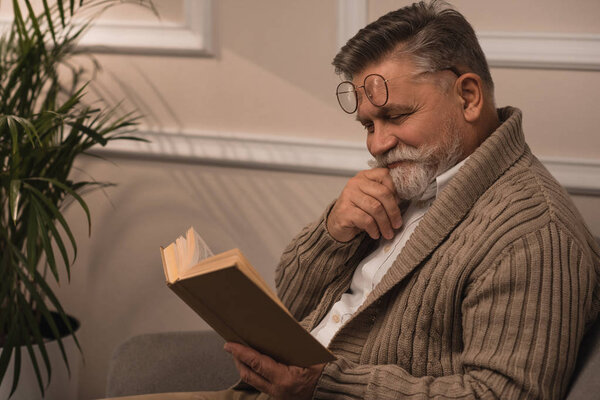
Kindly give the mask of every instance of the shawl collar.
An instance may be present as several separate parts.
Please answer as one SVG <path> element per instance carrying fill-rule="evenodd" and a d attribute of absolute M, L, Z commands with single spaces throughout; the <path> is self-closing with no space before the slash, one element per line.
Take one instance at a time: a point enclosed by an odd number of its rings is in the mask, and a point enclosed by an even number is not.
<path fill-rule="evenodd" d="M 508 107 L 497 110 L 501 124 L 474 152 L 439 195 L 425 215 L 392 266 L 357 311 L 356 315 L 367 308 L 400 282 L 429 256 L 443 241 L 466 215 L 483 193 L 510 167 L 523 155 L 527 148 L 522 131 L 522 115 L 520 109 Z"/>

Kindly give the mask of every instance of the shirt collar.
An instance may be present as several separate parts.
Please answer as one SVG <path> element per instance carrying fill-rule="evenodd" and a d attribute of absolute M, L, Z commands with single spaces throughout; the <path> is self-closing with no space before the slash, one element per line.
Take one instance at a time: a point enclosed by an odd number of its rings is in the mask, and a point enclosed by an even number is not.
<path fill-rule="evenodd" d="M 430 184 L 421 197 L 418 201 L 420 202 L 427 201 L 433 198 L 436 198 L 447 185 L 453 176 L 457 173 L 460 168 L 466 161 L 470 157 L 466 157 L 466 158 L 441 174 L 437 176 L 435 180 Z"/>

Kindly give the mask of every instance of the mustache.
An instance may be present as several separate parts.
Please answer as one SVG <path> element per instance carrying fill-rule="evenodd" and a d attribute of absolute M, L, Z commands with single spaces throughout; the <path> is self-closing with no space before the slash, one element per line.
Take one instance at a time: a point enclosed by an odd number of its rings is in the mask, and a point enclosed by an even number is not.
<path fill-rule="evenodd" d="M 406 161 L 417 162 L 427 164 L 431 163 L 431 157 L 435 151 L 434 146 L 423 146 L 418 148 L 404 145 L 398 145 L 384 154 L 376 156 L 372 159 L 368 161 L 368 165 L 372 168 L 384 168 L 395 162 Z"/>

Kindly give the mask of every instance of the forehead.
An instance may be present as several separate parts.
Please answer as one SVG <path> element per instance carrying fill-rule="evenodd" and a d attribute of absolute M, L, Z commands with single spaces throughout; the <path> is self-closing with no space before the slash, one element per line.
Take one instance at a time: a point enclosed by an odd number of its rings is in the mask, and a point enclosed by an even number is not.
<path fill-rule="evenodd" d="M 363 83 L 366 76 L 373 74 L 378 74 L 382 76 L 386 79 L 394 78 L 394 80 L 399 79 L 405 79 L 408 81 L 416 75 L 416 69 L 412 62 L 406 59 L 396 60 L 387 58 L 382 61 L 376 62 L 369 65 L 352 78 L 352 82 L 357 86 L 361 86 Z"/>

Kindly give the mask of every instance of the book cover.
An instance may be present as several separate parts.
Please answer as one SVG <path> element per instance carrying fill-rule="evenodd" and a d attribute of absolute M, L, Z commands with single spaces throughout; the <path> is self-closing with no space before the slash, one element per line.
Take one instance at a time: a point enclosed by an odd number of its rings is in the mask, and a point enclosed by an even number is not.
<path fill-rule="evenodd" d="M 284 364 L 304 367 L 333 360 L 334 356 L 300 325 L 271 290 L 258 273 L 238 249 L 233 249 L 213 256 L 201 237 L 191 227 L 185 238 L 181 237 L 165 248 L 161 248 L 164 270 L 168 286 L 218 333 L 227 341 L 242 343 Z"/>

